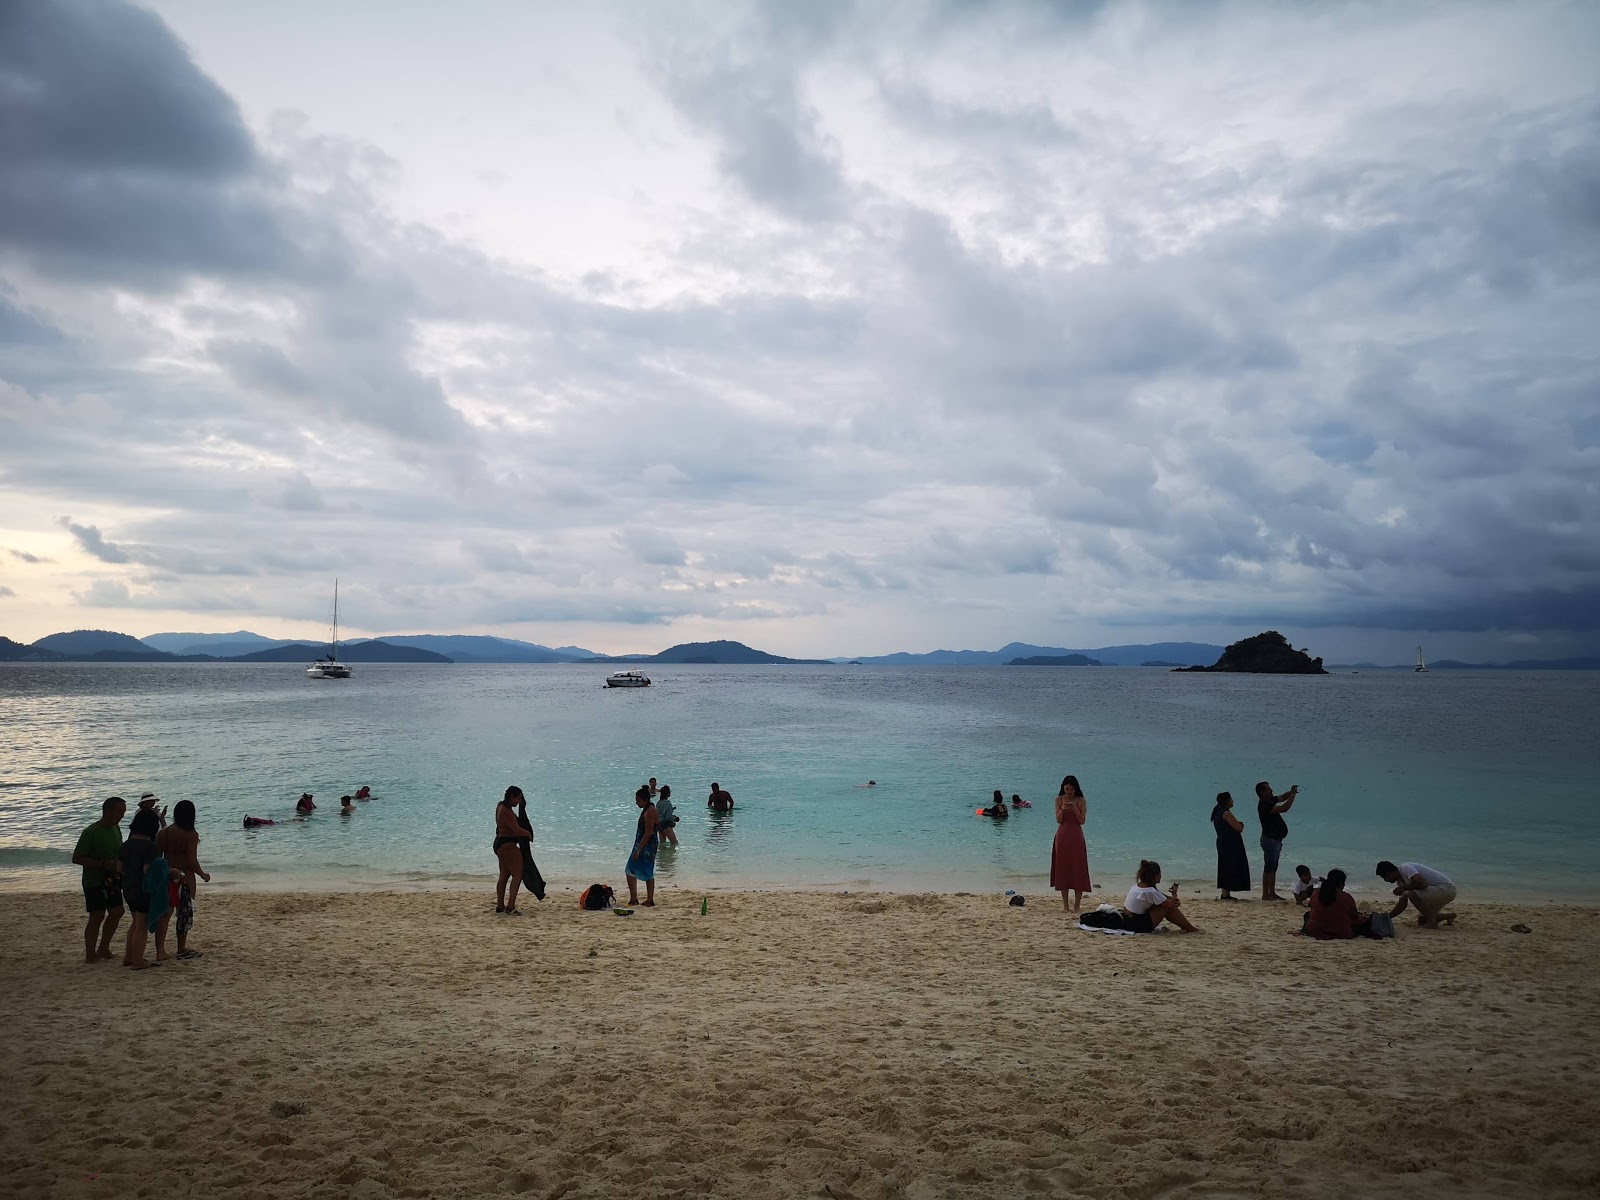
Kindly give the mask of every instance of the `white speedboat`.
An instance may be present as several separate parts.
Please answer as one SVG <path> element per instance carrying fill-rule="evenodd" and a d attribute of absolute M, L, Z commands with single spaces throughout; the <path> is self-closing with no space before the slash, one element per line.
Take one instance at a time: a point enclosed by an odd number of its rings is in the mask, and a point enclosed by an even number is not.
<path fill-rule="evenodd" d="M 651 681 L 648 676 L 637 670 L 626 670 L 613 673 L 606 678 L 605 687 L 646 687 L 651 686 Z"/>
<path fill-rule="evenodd" d="M 352 668 L 348 665 L 337 660 L 337 652 L 338 582 L 336 578 L 334 597 L 332 626 L 329 652 L 325 658 L 318 659 L 306 668 L 306 675 L 311 678 L 324 678 L 343 679 L 352 677 Z"/>

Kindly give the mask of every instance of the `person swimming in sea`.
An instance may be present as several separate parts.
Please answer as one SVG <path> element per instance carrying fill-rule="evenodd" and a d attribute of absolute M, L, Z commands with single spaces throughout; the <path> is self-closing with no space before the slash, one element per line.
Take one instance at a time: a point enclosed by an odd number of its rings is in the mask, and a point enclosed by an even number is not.
<path fill-rule="evenodd" d="M 997 819 L 1007 819 L 1010 815 L 1002 792 L 997 789 L 993 793 L 993 801 L 990 807 L 978 810 L 981 815 Z"/>
<path fill-rule="evenodd" d="M 308 793 L 302 793 L 296 804 L 296 812 L 303 815 L 308 814 L 316 810 L 312 794 Z"/>
<path fill-rule="evenodd" d="M 1017 794 L 1013 794 L 1011 798 L 1011 807 L 1016 808 L 1030 808 L 1034 806 L 1031 803 L 1023 799 Z"/>
<path fill-rule="evenodd" d="M 357 812 L 352 795 L 346 795 L 341 796 L 341 815 L 349 815 Z"/>
<path fill-rule="evenodd" d="M 358 801 L 367 801 L 371 799 L 371 790 L 369 786 L 363 785 L 357 791 L 354 798 Z"/>

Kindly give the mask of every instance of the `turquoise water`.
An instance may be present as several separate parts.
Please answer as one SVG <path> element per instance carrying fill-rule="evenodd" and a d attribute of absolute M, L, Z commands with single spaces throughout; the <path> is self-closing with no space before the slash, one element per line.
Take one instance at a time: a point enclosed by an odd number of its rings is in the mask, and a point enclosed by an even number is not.
<path fill-rule="evenodd" d="M 1091 803 L 1087 836 L 1096 884 L 1124 887 L 1139 857 L 1159 858 L 1168 878 L 1209 885 L 1215 868 L 1209 812 L 1217 789 L 1233 791 L 1259 873 L 1251 790 L 1256 779 L 1301 786 L 1284 865 L 1343 866 L 1363 885 L 1378 857 L 1427 861 L 1480 893 L 1540 898 L 1589 896 L 1600 832 L 1600 673 L 1369 672 L 1308 678 L 1172 674 L 1160 669 L 661 666 L 650 690 L 604 690 L 602 666 L 362 666 L 351 681 L 309 681 L 294 664 L 0 664 L 0 887 L 74 887 L 76 873 L 63 863 L 105 794 L 191 799 L 199 806 L 203 862 L 220 884 L 259 887 L 445 885 L 491 874 L 492 807 L 508 782 L 527 790 L 541 870 L 557 886 L 620 880 L 636 817 L 631 792 L 651 774 L 674 787 L 681 847 L 661 852 L 661 885 L 974 890 L 1047 887 L 1053 796 L 1063 773 L 1078 774 Z M 1003 825 L 973 816 L 996 786 L 1036 803 Z M 244 814 L 285 819 L 306 789 L 324 806 L 310 821 L 256 831 L 241 829 Z M 720 819 L 704 809 L 712 779 L 736 794 L 738 810 Z M 367 783 L 379 798 L 341 819 L 337 797 Z"/>

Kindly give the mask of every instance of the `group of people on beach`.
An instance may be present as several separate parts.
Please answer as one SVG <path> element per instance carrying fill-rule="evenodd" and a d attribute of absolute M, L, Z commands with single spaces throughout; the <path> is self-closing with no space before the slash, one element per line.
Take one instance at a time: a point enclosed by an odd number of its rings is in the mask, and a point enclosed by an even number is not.
<path fill-rule="evenodd" d="M 672 801 L 671 785 L 661 785 L 654 776 L 635 791 L 634 800 L 639 812 L 632 842 L 624 867 L 630 905 L 655 906 L 655 871 L 658 848 L 663 841 L 675 848 L 678 843 L 676 828 L 681 820 Z M 520 915 L 516 905 L 519 889 L 523 887 L 530 871 L 538 876 L 531 857 L 532 827 L 526 813 L 526 800 L 520 787 L 510 786 L 496 808 L 496 830 L 493 846 L 499 866 L 495 913 L 505 915 Z M 730 814 L 735 807 L 734 796 L 717 782 L 712 782 L 706 808 L 716 814 Z M 639 883 L 645 884 L 646 898 L 641 902 L 638 895 Z M 543 882 L 541 878 L 536 896 L 543 899 Z"/>
<path fill-rule="evenodd" d="M 121 827 L 127 803 L 116 795 L 104 800 L 100 818 L 82 831 L 70 860 L 82 869 L 82 888 L 87 916 L 83 934 L 85 963 L 112 959 L 111 942 L 126 911 L 133 914 L 125 939 L 122 964 L 137 971 L 156 967 L 171 959 L 192 960 L 203 956 L 187 944 L 194 919 L 194 901 L 199 881 L 212 878 L 199 863 L 195 806 L 185 799 L 172 807 L 171 823 L 158 797 L 148 792 L 141 797 L 124 840 Z M 176 951 L 169 952 L 166 942 L 176 914 Z M 145 956 L 152 934 L 156 945 L 153 959 Z"/>
<path fill-rule="evenodd" d="M 1065 912 L 1080 914 L 1083 894 L 1091 889 L 1084 833 L 1088 804 L 1077 778 L 1068 774 L 1062 781 L 1054 804 L 1057 829 L 1052 848 L 1050 886 L 1060 893 Z M 1338 867 L 1317 879 L 1304 864 L 1296 867 L 1297 881 L 1291 886 L 1295 902 L 1309 908 L 1303 932 L 1320 940 L 1343 940 L 1370 933 L 1371 923 L 1344 889 L 1348 875 Z M 1396 918 L 1409 906 L 1417 912 L 1419 926 L 1430 929 L 1453 924 L 1456 914 L 1444 910 L 1457 894 L 1453 882 L 1442 872 L 1419 862 L 1377 862 L 1375 874 L 1392 886 L 1397 901 L 1387 915 Z M 1121 928 L 1147 932 L 1167 922 L 1186 932 L 1199 932 L 1182 911 L 1176 883 L 1162 893 L 1160 864 L 1142 859 L 1121 910 L 1124 917 Z M 1218 855 L 1217 884 L 1221 901 L 1238 901 L 1234 893 L 1251 891 L 1250 865 L 1243 839 L 1244 825 L 1234 814 L 1231 793 L 1219 792 L 1211 815 Z M 1298 798 L 1298 784 L 1277 795 L 1266 780 L 1255 785 L 1263 865 L 1262 901 L 1287 901 L 1275 890 L 1283 846 L 1289 832 L 1285 817 Z M 979 811 L 988 816 L 1003 816 L 1004 804 L 997 790 L 992 808 Z"/>

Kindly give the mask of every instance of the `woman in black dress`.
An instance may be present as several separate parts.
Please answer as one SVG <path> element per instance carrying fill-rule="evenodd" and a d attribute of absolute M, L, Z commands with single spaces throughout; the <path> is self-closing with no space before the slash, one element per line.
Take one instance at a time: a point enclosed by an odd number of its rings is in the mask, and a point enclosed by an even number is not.
<path fill-rule="evenodd" d="M 1221 892 L 1220 899 L 1230 902 L 1237 899 L 1233 891 L 1251 891 L 1250 867 L 1242 836 L 1244 825 L 1232 812 L 1233 800 L 1229 791 L 1218 792 L 1211 818 L 1215 830 L 1218 861 L 1217 886 Z"/>

